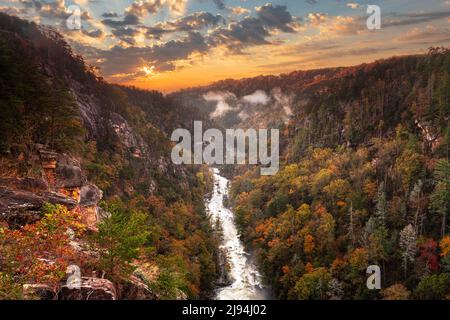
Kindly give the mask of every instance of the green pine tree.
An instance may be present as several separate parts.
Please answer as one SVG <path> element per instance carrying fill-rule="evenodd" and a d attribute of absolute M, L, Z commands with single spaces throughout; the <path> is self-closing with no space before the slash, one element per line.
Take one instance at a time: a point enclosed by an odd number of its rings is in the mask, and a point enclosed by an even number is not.
<path fill-rule="evenodd" d="M 100 266 L 108 275 L 108 277 L 115 279 L 129 275 L 134 269 L 130 262 L 139 257 L 140 248 L 146 243 L 149 235 L 147 220 L 147 215 L 141 212 L 127 212 L 121 208 L 116 204 L 104 204 L 103 207 L 110 215 L 99 224 L 99 231 L 92 236 L 92 246 L 100 255 Z"/>

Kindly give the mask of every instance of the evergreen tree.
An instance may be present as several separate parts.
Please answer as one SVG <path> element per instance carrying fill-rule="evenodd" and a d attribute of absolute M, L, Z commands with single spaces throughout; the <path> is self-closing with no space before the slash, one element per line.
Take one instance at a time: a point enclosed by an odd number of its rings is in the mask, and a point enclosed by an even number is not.
<path fill-rule="evenodd" d="M 149 233 L 147 223 L 147 217 L 144 213 L 138 212 L 127 212 L 121 208 L 116 204 L 106 205 L 105 203 L 104 208 L 110 215 L 99 224 L 98 232 L 92 236 L 92 242 L 94 250 L 98 251 L 100 255 L 100 267 L 108 273 L 109 277 L 115 279 L 130 274 L 133 270 L 131 262 L 139 257 L 139 249 L 146 243 Z"/>

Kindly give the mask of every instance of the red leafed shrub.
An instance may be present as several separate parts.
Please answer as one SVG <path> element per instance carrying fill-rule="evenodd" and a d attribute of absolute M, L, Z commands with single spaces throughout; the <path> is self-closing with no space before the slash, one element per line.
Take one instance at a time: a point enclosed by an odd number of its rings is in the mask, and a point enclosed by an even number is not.
<path fill-rule="evenodd" d="M 428 239 L 425 243 L 420 246 L 420 254 L 419 259 L 423 260 L 432 272 L 436 271 L 439 267 L 438 257 L 437 252 L 437 246 L 438 248 L 437 242 L 432 239 Z"/>
<path fill-rule="evenodd" d="M 0 226 L 0 275 L 9 277 L 18 285 L 22 285 L 28 283 L 33 283 L 46 284 L 52 286 L 56 285 L 65 275 L 66 269 L 70 262 L 75 260 L 75 251 L 70 245 L 69 229 L 78 235 L 84 231 L 84 227 L 81 223 L 79 213 L 75 211 L 70 211 L 62 206 L 58 206 L 46 205 L 43 211 L 43 218 L 39 221 L 33 224 L 27 225 L 18 230 L 12 230 L 5 226 Z"/>

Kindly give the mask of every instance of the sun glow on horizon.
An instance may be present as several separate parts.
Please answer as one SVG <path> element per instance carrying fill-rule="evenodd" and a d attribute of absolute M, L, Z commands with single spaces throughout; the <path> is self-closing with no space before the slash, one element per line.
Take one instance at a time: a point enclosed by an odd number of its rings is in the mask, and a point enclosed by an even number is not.
<path fill-rule="evenodd" d="M 208 85 L 220 80 L 249 78 L 264 75 L 278 75 L 295 71 L 357 65 L 397 55 L 424 53 L 429 46 L 448 46 L 450 42 L 448 37 L 450 13 L 443 12 L 442 8 L 448 6 L 448 1 L 430 0 L 425 7 L 420 1 L 397 0 L 409 5 L 399 9 L 399 5 L 385 3 L 381 0 L 372 1 L 382 8 L 383 25 L 379 30 L 374 31 L 367 28 L 366 5 L 359 1 L 345 2 L 327 5 L 314 1 L 306 8 L 299 6 L 295 0 L 254 1 L 254 3 L 239 3 L 238 7 L 232 5 L 233 0 L 223 7 L 202 2 L 194 5 L 188 0 L 134 1 L 118 0 L 114 8 L 85 0 L 73 0 L 78 4 L 83 3 L 86 12 L 82 19 L 84 29 L 77 33 L 62 31 L 79 54 L 86 56 L 86 61 L 97 66 L 105 79 L 115 83 L 170 93 L 185 88 Z M 60 23 L 62 14 L 49 16 L 48 11 L 37 8 L 26 8 L 15 0 L 9 0 L 15 9 L 46 20 L 42 23 Z M 57 14 L 67 9 L 63 2 L 56 2 L 52 7 Z"/>
<path fill-rule="evenodd" d="M 142 72 L 144 72 L 146 78 L 149 78 L 153 77 L 157 74 L 155 70 L 155 66 L 143 66 L 138 69 L 138 70 Z"/>

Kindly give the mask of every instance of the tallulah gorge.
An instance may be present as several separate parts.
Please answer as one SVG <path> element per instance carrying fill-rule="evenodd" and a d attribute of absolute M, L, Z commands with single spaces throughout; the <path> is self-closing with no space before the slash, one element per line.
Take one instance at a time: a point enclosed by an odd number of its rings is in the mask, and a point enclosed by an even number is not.
<path fill-rule="evenodd" d="M 23 0 L 0 2 L 0 300 L 153 300 L 204 301 L 205 305 L 183 304 L 178 316 L 252 316 L 266 315 L 266 300 L 450 300 L 450 75 L 450 5 L 448 1 L 374 1 L 369 5 L 363 1 L 208 1 L 181 0 L 105 1 Z M 228 309 L 207 303 L 218 300 L 261 301 L 257 304 L 228 305 Z"/>

